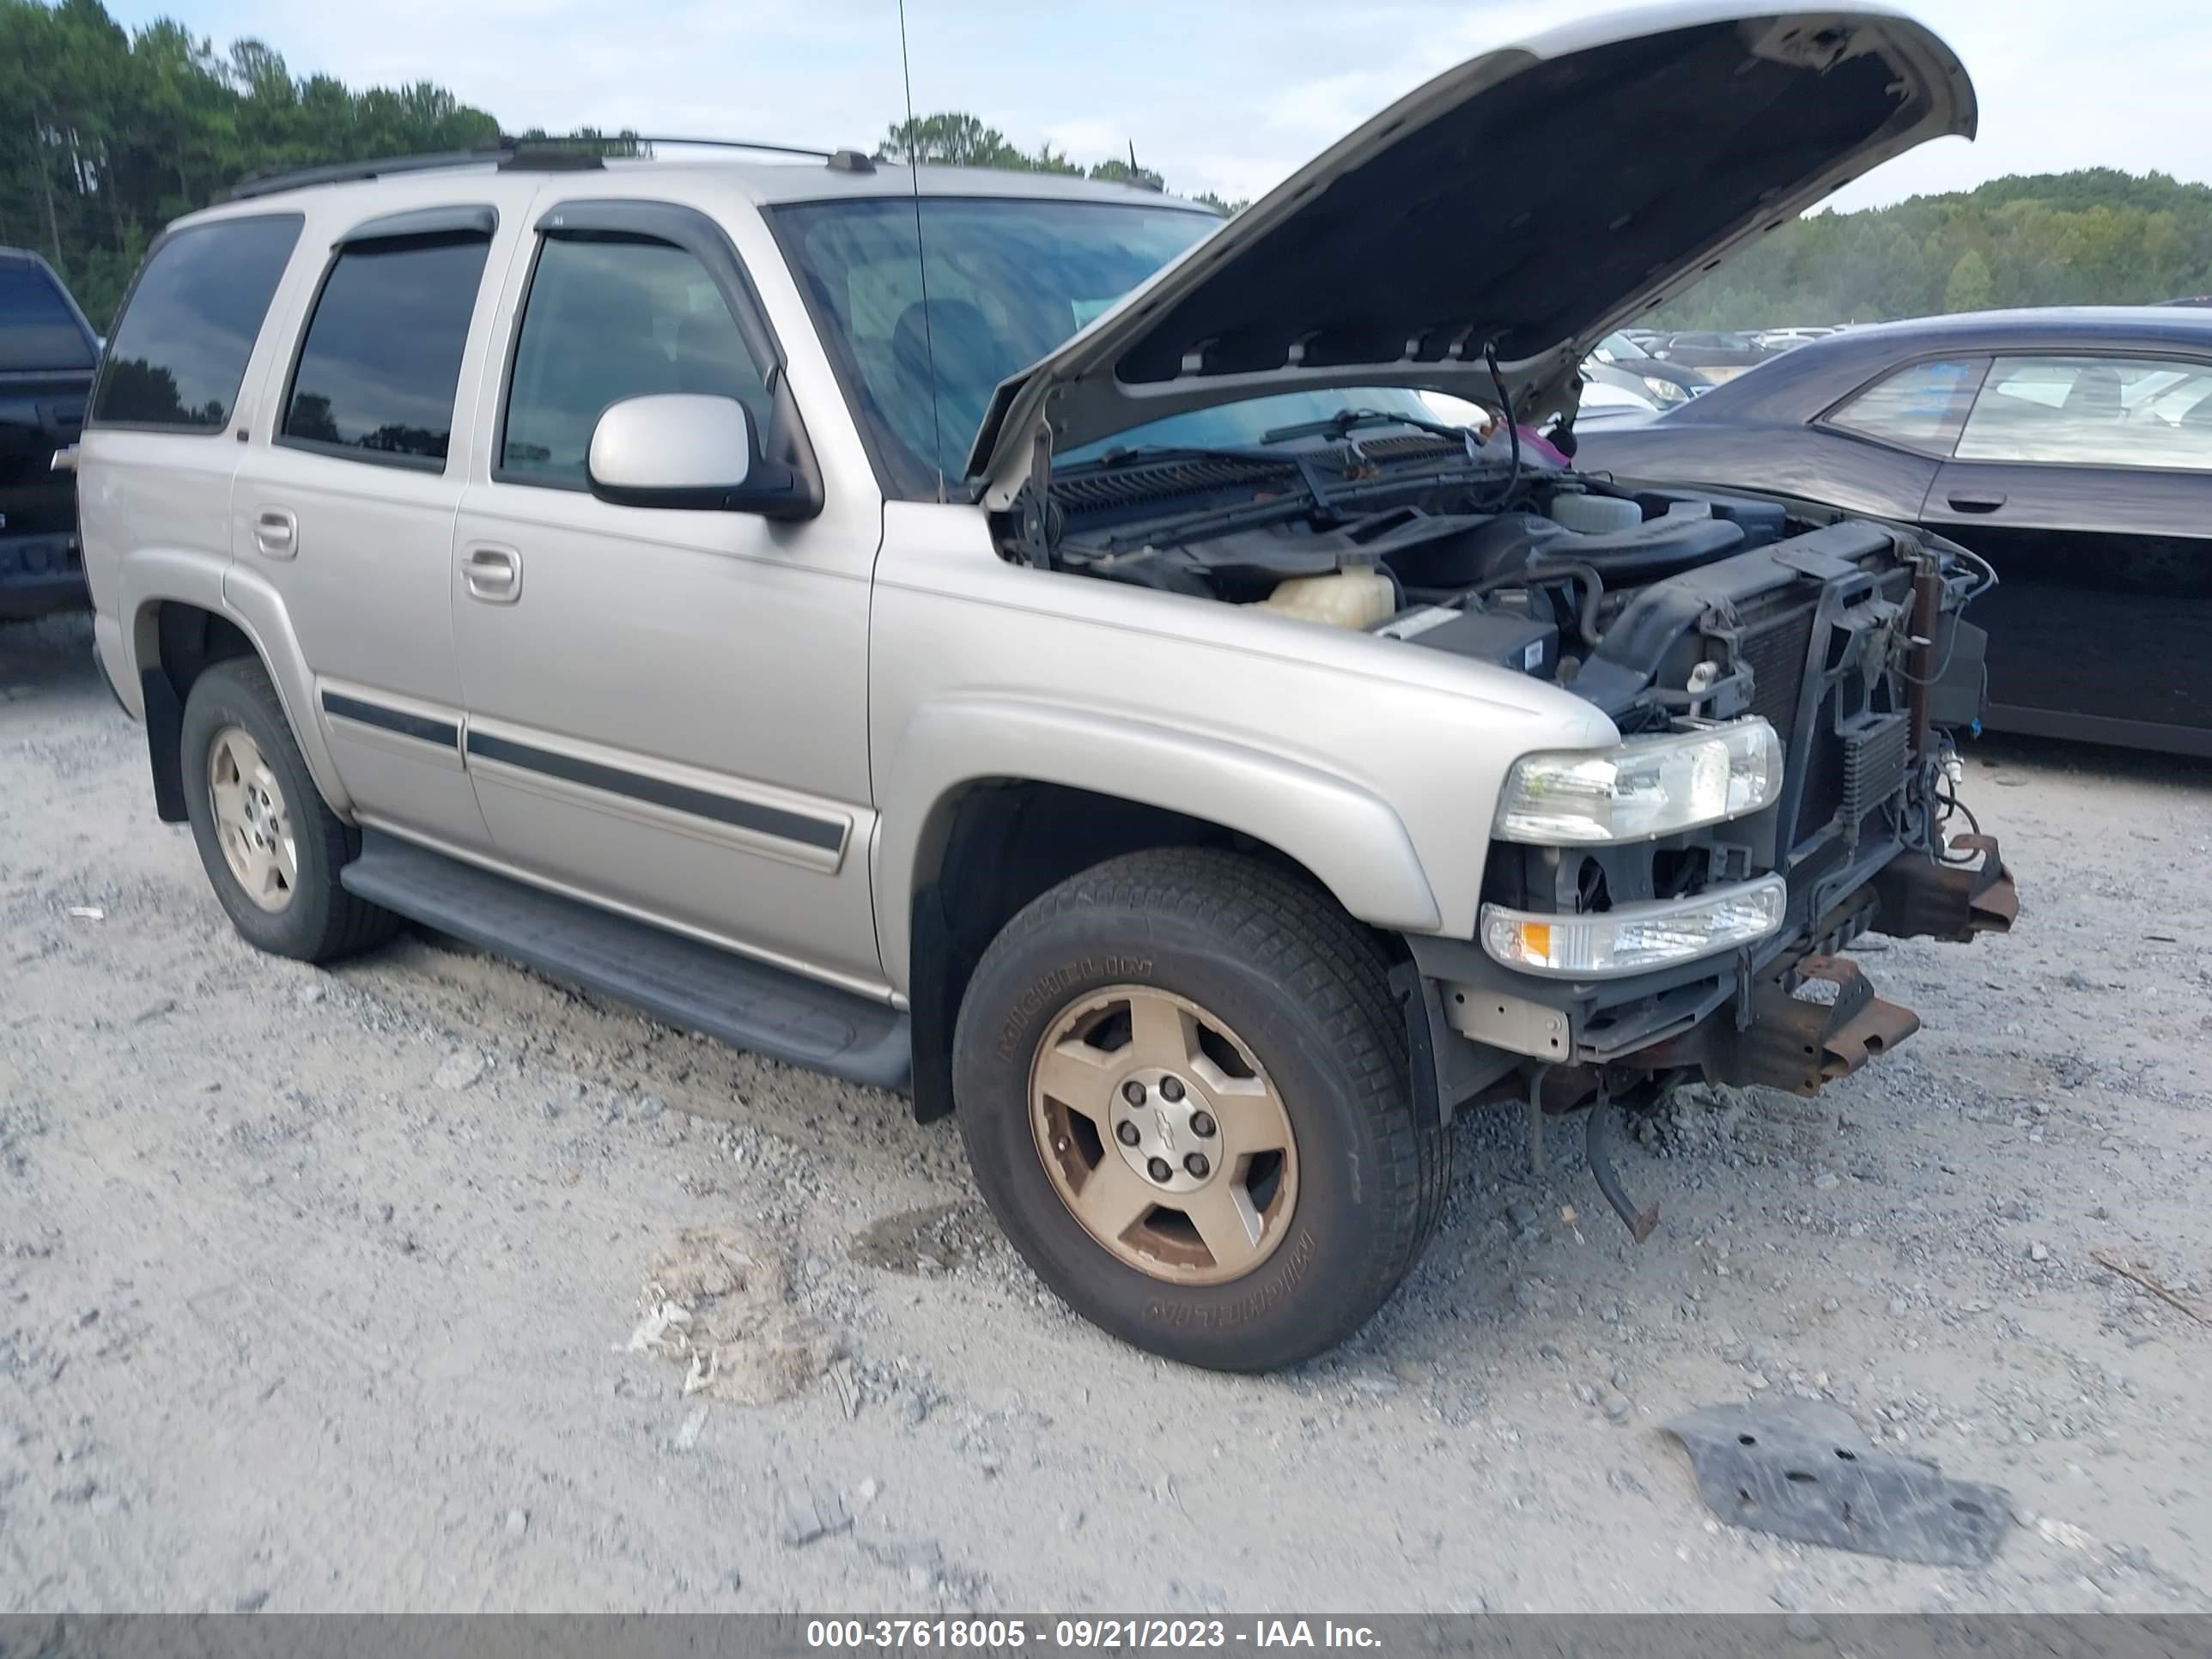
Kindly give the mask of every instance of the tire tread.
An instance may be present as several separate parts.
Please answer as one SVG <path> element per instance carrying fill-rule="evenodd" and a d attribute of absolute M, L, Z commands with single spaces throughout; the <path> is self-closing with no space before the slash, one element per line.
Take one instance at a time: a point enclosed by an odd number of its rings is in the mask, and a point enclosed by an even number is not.
<path fill-rule="evenodd" d="M 1342 1303 L 1354 1316 L 1312 1346 L 1316 1352 L 1350 1335 L 1384 1302 L 1414 1264 L 1438 1223 L 1449 1180 L 1449 1132 L 1420 1119 L 1411 1087 L 1404 1014 L 1389 981 L 1389 958 L 1379 936 L 1355 921 L 1310 878 L 1257 857 L 1216 848 L 1179 847 L 1138 851 L 1097 865 L 1046 892 L 1015 916 L 986 952 L 985 963 L 1059 919 L 1090 908 L 1176 917 L 1212 933 L 1285 991 L 1334 1053 L 1378 1135 L 1382 1152 L 1376 1178 L 1383 1225 L 1373 1229 Z"/>

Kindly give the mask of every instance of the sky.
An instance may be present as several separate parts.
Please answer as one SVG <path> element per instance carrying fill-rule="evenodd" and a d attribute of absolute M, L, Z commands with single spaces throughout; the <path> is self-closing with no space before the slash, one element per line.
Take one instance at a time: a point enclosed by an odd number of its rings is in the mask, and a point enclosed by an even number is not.
<path fill-rule="evenodd" d="M 1181 193 L 1253 198 L 1353 126 L 1447 66 L 1569 19 L 1623 8 L 1576 0 L 907 0 L 907 22 L 915 111 L 967 110 L 1029 149 L 1047 140 L 1084 164 L 1129 150 Z M 170 15 L 218 46 L 255 36 L 281 53 L 296 75 L 325 71 L 355 85 L 435 81 L 516 129 L 595 127 L 872 149 L 904 109 L 896 0 L 663 0 L 635 9 L 595 0 L 107 0 L 126 26 Z M 1980 139 L 1939 139 L 1854 183 L 1833 200 L 1838 207 L 1865 207 L 2011 174 L 2103 166 L 2212 181 L 2212 7 L 2201 0 L 2144 0 L 2090 7 L 2076 0 L 1907 0 L 1905 8 L 1936 28 L 1963 58 L 1980 96 Z"/>

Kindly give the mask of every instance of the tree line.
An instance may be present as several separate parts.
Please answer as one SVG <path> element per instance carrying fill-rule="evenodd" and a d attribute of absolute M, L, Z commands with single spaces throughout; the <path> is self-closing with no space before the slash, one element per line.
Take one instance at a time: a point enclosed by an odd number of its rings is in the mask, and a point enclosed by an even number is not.
<path fill-rule="evenodd" d="M 330 75 L 295 76 L 278 51 L 257 40 L 240 40 L 225 52 L 173 19 L 126 31 L 97 0 L 0 0 L 0 245 L 33 248 L 55 264 L 95 325 L 105 330 L 148 246 L 166 223 L 254 173 L 382 156 L 465 150 L 500 142 L 501 123 L 432 82 L 354 89 Z M 1082 167 L 1048 144 L 1027 155 L 975 117 L 952 112 L 893 125 L 878 155 L 1112 179 L 1162 190 L 1166 181 L 1129 155 Z M 606 153 L 634 153 L 641 147 L 629 136 L 586 133 L 579 136 Z M 547 136 L 534 128 L 514 136 L 522 142 Z"/>
<path fill-rule="evenodd" d="M 1734 329 L 1858 322 L 1994 307 L 2147 303 L 2212 292 L 2212 187 L 2154 173 L 2138 177 L 2106 167 L 2061 173 L 2003 177 L 1967 191 L 1918 197 L 1881 209 L 1813 215 L 1766 237 L 1655 314 L 1652 325 L 1683 329 Z"/>
<path fill-rule="evenodd" d="M 224 55 L 179 23 L 167 19 L 127 33 L 97 0 L 0 0 L 0 244 L 37 249 L 56 264 L 96 325 L 104 328 L 151 239 L 171 217 L 203 205 L 251 173 L 385 155 L 468 149 L 497 138 L 498 122 L 430 83 L 353 91 L 331 76 L 294 77 L 280 55 L 258 40 L 240 40 Z"/>
<path fill-rule="evenodd" d="M 1109 157 L 1085 168 L 1046 142 L 1034 152 L 1025 151 L 974 114 L 959 112 L 946 112 L 892 123 L 876 152 L 877 159 L 1024 171 L 1127 184 L 1158 191 L 1168 189 L 1163 174 L 1139 164 L 1133 143 L 1127 158 Z M 1209 191 L 1188 197 L 1227 217 L 1247 204 L 1243 201 L 1231 202 Z"/>
<path fill-rule="evenodd" d="M 380 156 L 473 149 L 501 139 L 499 120 L 432 82 L 354 89 L 331 76 L 295 76 L 278 52 L 249 39 L 223 52 L 172 19 L 126 32 L 97 0 L 0 0 L 0 244 L 35 248 L 54 262 L 96 325 L 105 328 L 147 246 L 165 223 L 255 173 Z M 1882 209 L 1812 216 L 1766 237 L 1649 319 L 1673 328 L 1733 328 L 1867 320 L 1995 306 L 2140 302 L 2212 291 L 2212 186 L 2105 169 L 1997 179 L 1971 191 L 1922 197 Z M 1165 191 L 1169 181 L 1130 153 L 1083 165 L 1047 143 L 1030 152 L 970 112 L 943 112 L 890 125 L 878 156 L 1087 177 Z M 640 149 L 631 135 L 578 134 L 609 154 Z M 1243 206 L 1209 193 L 1194 198 L 1227 216 Z"/>

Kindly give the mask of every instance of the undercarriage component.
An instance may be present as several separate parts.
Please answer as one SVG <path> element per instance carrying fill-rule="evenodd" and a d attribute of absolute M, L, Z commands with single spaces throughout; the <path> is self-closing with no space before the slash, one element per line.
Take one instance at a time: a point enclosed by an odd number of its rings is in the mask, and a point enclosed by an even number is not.
<path fill-rule="evenodd" d="M 1879 931 L 1895 938 L 1927 936 L 1950 942 L 1968 942 L 1982 932 L 2008 933 L 2019 914 L 2018 894 L 1995 836 L 1970 835 L 1955 837 L 1949 844 L 1954 855 L 1981 854 L 1979 865 L 1941 862 L 1911 854 L 1893 860 L 1876 878 L 1874 885 L 1880 902 Z"/>
<path fill-rule="evenodd" d="M 1761 1084 L 1809 1097 L 1830 1082 L 1848 1075 L 1917 1032 L 1921 1022 L 1912 1012 L 1875 996 L 1871 981 L 1848 958 L 1815 954 L 1802 957 L 1788 973 L 1753 989 L 1750 1024 L 1741 1029 L 1720 1021 L 1705 1067 L 1712 1080 L 1739 1085 Z M 1819 995 L 1811 988 L 1824 984 L 1833 988 L 1832 997 Z"/>
<path fill-rule="evenodd" d="M 1629 1229 L 1638 1245 L 1646 1241 L 1657 1224 L 1660 1212 L 1656 1205 L 1639 1210 L 1632 1204 L 1611 1163 L 1609 1151 L 1611 1121 L 1616 1109 L 1611 1098 L 1601 1094 L 1589 1109 L 1586 1135 L 1586 1157 L 1593 1176 L 1610 1206 Z"/>
<path fill-rule="evenodd" d="M 1954 1566 L 1980 1566 L 1991 1560 L 2009 1522 L 2010 1498 L 2001 1487 L 1946 1478 L 1931 1465 L 1876 1451 L 1844 1409 L 1820 1401 L 1784 1400 L 1700 1409 L 1662 1425 L 1681 1442 L 1690 1456 L 1703 1502 L 1724 1522 L 1784 1537 L 1904 1561 Z"/>

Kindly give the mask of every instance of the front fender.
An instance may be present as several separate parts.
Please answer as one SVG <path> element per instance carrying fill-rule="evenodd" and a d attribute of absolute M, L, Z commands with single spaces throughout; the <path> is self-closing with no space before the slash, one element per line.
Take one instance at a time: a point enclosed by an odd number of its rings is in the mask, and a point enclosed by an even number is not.
<path fill-rule="evenodd" d="M 886 971 L 902 989 L 908 984 L 909 916 L 923 836 L 937 805 L 965 785 L 992 780 L 1017 780 L 1069 787 L 1161 807 L 1255 837 L 1304 865 L 1355 918 L 1381 928 L 1428 933 L 1441 926 L 1440 910 L 1406 825 L 1389 805 L 1363 787 L 1304 764 L 1220 739 L 1117 715 L 1109 720 L 1076 708 L 1038 701 L 995 696 L 959 696 L 933 702 L 916 713 L 901 741 L 892 772 L 879 798 L 882 829 L 874 848 L 878 932 Z M 1143 779 L 1142 796 L 1131 793 L 1130 779 Z"/>

